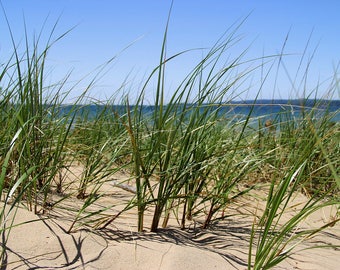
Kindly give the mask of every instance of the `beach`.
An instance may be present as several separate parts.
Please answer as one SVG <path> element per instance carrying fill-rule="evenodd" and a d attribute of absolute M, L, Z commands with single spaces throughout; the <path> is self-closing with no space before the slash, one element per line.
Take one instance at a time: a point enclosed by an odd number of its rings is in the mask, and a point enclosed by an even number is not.
<path fill-rule="evenodd" d="M 264 189 L 255 190 L 256 196 L 246 196 L 224 209 L 224 217 L 215 221 L 205 230 L 201 229 L 202 219 L 194 219 L 188 223 L 185 229 L 181 230 L 174 216 L 166 228 L 161 228 L 155 233 L 150 232 L 151 211 L 147 211 L 144 222 L 145 226 L 144 232 L 137 233 L 136 209 L 132 209 L 122 214 L 104 229 L 91 229 L 86 226 L 75 227 L 74 232 L 67 233 L 76 213 L 73 209 L 77 209 L 82 202 L 72 197 L 53 207 L 46 208 L 45 212 L 37 215 L 25 209 L 22 204 L 18 209 L 14 224 L 22 224 L 12 228 L 7 245 L 7 255 L 3 269 L 152 269 L 194 269 L 247 269 L 248 252 L 251 229 L 255 214 L 259 214 L 263 206 L 266 195 Z M 307 249 L 319 245 L 340 245 L 340 223 L 330 227 L 299 244 L 292 256 L 273 269 L 337 269 L 339 262 L 339 247 L 312 249 Z M 101 188 L 106 191 L 104 196 L 91 208 L 100 208 L 110 205 L 115 205 L 107 214 L 114 216 L 134 194 L 121 188 L 116 182 L 124 181 L 124 174 L 118 174 L 115 182 L 109 181 Z M 315 213 L 302 222 L 298 230 L 320 227 L 330 222 L 337 210 L 333 207 L 329 207 Z M 301 194 L 297 194 L 283 220 L 291 218 L 307 198 Z M 54 194 L 50 199 L 56 202 L 61 195 Z"/>
<path fill-rule="evenodd" d="M 1 62 L 0 133 L 0 269 L 172 269 L 176 270 L 221 269 L 263 270 L 276 269 L 326 270 L 339 268 L 340 228 L 340 148 L 339 77 L 336 71 L 324 80 L 318 79 L 310 85 L 307 78 L 317 78 L 309 73 L 311 69 L 307 47 L 298 58 L 296 74 L 287 74 L 285 43 L 279 53 L 247 58 L 248 45 L 234 55 L 233 48 L 240 49 L 238 32 L 243 22 L 233 23 L 209 48 L 202 50 L 196 61 L 190 61 L 191 71 L 181 73 L 179 66 L 173 66 L 182 80 L 170 87 L 168 68 L 188 50 L 173 54 L 168 51 L 169 13 L 153 69 L 141 80 L 134 80 L 134 72 L 127 74 L 119 86 L 108 84 L 109 93 L 103 92 L 101 78 L 117 74 L 109 72 L 115 61 L 115 57 L 96 67 L 79 81 L 72 79 L 71 72 L 56 81 L 50 68 L 49 50 L 69 33 L 57 34 L 57 22 L 47 34 L 44 27 L 31 39 L 24 23 L 24 36 L 17 41 L 6 18 L 12 48 L 8 60 Z M 278 85 L 286 77 L 288 84 Z"/>

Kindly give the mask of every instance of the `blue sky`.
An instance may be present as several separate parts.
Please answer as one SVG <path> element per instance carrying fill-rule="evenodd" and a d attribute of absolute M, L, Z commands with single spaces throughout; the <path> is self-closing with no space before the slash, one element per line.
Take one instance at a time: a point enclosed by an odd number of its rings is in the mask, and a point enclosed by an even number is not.
<path fill-rule="evenodd" d="M 242 39 L 223 56 L 222 63 L 237 56 L 252 44 L 242 61 L 249 60 L 268 55 L 278 54 L 281 50 L 288 32 L 289 36 L 285 49 L 284 65 L 278 69 L 276 64 L 258 96 L 262 98 L 300 98 L 311 93 L 315 94 L 315 86 L 319 97 L 328 97 L 329 87 L 340 59 L 340 17 L 338 13 L 340 9 L 340 1 L 334 0 L 267 1 L 245 0 L 240 1 L 216 0 L 175 0 L 171 16 L 168 34 L 167 56 L 187 49 L 206 48 L 187 53 L 169 64 L 166 78 L 168 95 L 172 92 L 190 70 L 214 44 L 231 25 L 249 16 L 237 32 Z M 111 58 L 117 56 L 111 64 L 106 66 L 104 72 L 91 91 L 91 95 L 99 99 L 106 99 L 113 95 L 125 80 L 129 81 L 123 91 L 137 94 L 143 80 L 158 63 L 164 30 L 171 2 L 170 0 L 126 0 L 122 1 L 102 0 L 1 0 L 17 44 L 24 44 L 24 20 L 26 24 L 28 35 L 33 41 L 34 33 L 38 35 L 47 17 L 47 22 L 43 31 L 42 41 L 47 38 L 54 24 L 59 19 L 55 37 L 75 26 L 73 30 L 53 46 L 48 56 L 48 75 L 46 83 L 52 83 L 59 80 L 72 71 L 67 87 L 74 86 L 70 98 L 80 94 L 94 75 L 97 68 Z M 231 95 L 238 99 L 253 99 L 259 91 L 261 74 L 268 70 L 270 64 L 254 72 L 249 79 L 235 89 Z M 7 26 L 1 10 L 0 15 L 0 61 L 5 62 L 13 51 Z M 308 71 L 308 81 L 306 85 L 302 83 L 308 60 L 313 54 L 316 47 L 317 49 Z M 311 38 L 302 65 L 299 71 L 300 60 L 311 34 Z M 154 84 L 150 84 L 147 95 L 148 99 L 152 102 Z M 251 67 L 243 65 L 237 72 Z M 339 89 L 332 98 L 339 98 Z M 80 84 L 75 83 L 85 77 Z M 252 63 L 253 68 L 257 63 Z"/>

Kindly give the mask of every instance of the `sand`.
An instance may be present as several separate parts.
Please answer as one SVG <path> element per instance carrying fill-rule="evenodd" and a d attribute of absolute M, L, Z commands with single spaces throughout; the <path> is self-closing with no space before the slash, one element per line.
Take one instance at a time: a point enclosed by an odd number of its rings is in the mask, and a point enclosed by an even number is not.
<path fill-rule="evenodd" d="M 175 218 L 171 219 L 167 228 L 161 229 L 156 233 L 149 232 L 151 212 L 147 212 L 145 223 L 145 232 L 138 234 L 136 228 L 137 222 L 135 209 L 130 210 L 121 215 L 106 228 L 101 230 L 95 230 L 85 226 L 75 228 L 74 232 L 67 233 L 76 213 L 71 209 L 76 209 L 83 202 L 74 198 L 68 198 L 56 206 L 46 210 L 44 214 L 36 215 L 26 210 L 24 205 L 19 207 L 15 220 L 15 224 L 25 223 L 12 229 L 7 244 L 7 253 L 6 264 L 2 269 L 145 269 L 149 270 L 158 269 L 192 270 L 207 269 L 247 269 L 247 260 L 251 227 L 256 206 L 260 209 L 262 201 L 257 202 L 253 197 L 248 197 L 235 203 L 226 210 L 226 216 L 218 221 L 214 222 L 210 228 L 206 230 L 200 229 L 200 220 L 191 221 L 185 230 L 180 230 Z M 340 261 L 340 248 L 314 249 L 303 249 L 317 245 L 340 245 L 340 224 L 338 223 L 298 246 L 295 254 L 273 269 L 339 269 Z M 107 213 L 111 215 L 117 214 L 127 200 L 133 195 L 130 191 L 122 189 L 117 183 L 110 181 L 103 186 L 106 191 L 105 196 L 96 202 L 95 207 L 114 205 Z M 322 226 L 330 221 L 336 210 L 332 207 L 315 213 L 300 226 L 308 228 Z M 308 199 L 299 193 L 294 202 L 302 202 Z M 258 189 L 257 193 L 265 199 L 265 193 Z M 60 195 L 53 195 L 50 200 L 56 201 Z M 291 211 L 298 211 L 298 206 L 292 207 Z M 289 218 L 290 212 L 285 217 Z"/>

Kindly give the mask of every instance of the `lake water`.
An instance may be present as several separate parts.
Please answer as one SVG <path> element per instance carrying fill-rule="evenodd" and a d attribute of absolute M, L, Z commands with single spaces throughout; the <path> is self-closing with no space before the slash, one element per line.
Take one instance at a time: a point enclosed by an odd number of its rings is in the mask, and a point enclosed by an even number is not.
<path fill-rule="evenodd" d="M 234 119 L 241 119 L 247 117 L 250 113 L 253 118 L 275 119 L 278 115 L 298 117 L 306 113 L 313 112 L 313 117 L 318 118 L 327 114 L 332 116 L 331 120 L 334 122 L 340 122 L 340 100 L 286 100 L 280 99 L 282 100 L 261 100 L 253 101 L 231 102 L 222 104 L 222 106 L 219 110 L 219 114 L 225 118 Z M 86 115 L 89 119 L 104 111 L 104 108 L 109 108 L 108 112 L 116 111 L 119 115 L 126 111 L 126 107 L 123 105 L 111 105 L 108 107 L 104 105 L 77 105 L 79 117 Z M 140 107 L 146 114 L 151 113 L 155 110 L 155 105 L 145 105 Z M 72 105 L 63 105 L 60 111 L 61 115 L 67 114 L 72 109 Z M 209 106 L 212 111 L 218 108 L 218 105 L 214 104 L 205 104 L 202 106 Z"/>

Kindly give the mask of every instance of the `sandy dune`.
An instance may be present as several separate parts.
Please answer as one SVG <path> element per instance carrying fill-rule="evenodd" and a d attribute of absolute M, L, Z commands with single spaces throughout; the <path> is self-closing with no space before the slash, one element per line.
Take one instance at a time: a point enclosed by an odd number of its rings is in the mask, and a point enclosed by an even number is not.
<path fill-rule="evenodd" d="M 179 230 L 176 220 L 171 220 L 168 227 L 156 233 L 148 233 L 151 215 L 147 216 L 145 222 L 146 232 L 138 234 L 136 228 L 136 219 L 135 210 L 131 210 L 123 214 L 105 229 L 101 230 L 92 230 L 82 227 L 70 234 L 66 233 L 76 213 L 65 208 L 77 208 L 78 201 L 72 198 L 63 201 L 60 205 L 48 210 L 44 215 L 37 216 L 20 207 L 15 220 L 16 224 L 33 220 L 37 221 L 26 223 L 12 229 L 7 245 L 7 269 L 145 269 L 149 270 L 158 269 L 192 270 L 207 269 L 247 269 L 247 260 L 249 244 L 249 237 L 253 220 L 254 206 L 260 204 L 249 199 L 235 203 L 227 210 L 225 218 L 216 222 L 207 230 L 200 230 L 200 219 L 190 223 L 185 230 Z M 339 269 L 340 261 L 340 255 L 339 248 L 300 250 L 317 244 L 322 245 L 332 244 L 340 246 L 340 223 L 321 233 L 297 247 L 297 253 L 279 265 L 276 269 Z M 105 186 L 108 191 L 106 195 L 98 201 L 97 205 L 117 205 L 108 212 L 114 215 L 133 194 L 112 183 Z M 320 211 L 309 218 L 302 226 L 314 227 L 326 224 L 334 213 L 334 209 Z M 300 195 L 295 200 L 304 201 L 304 196 Z"/>

